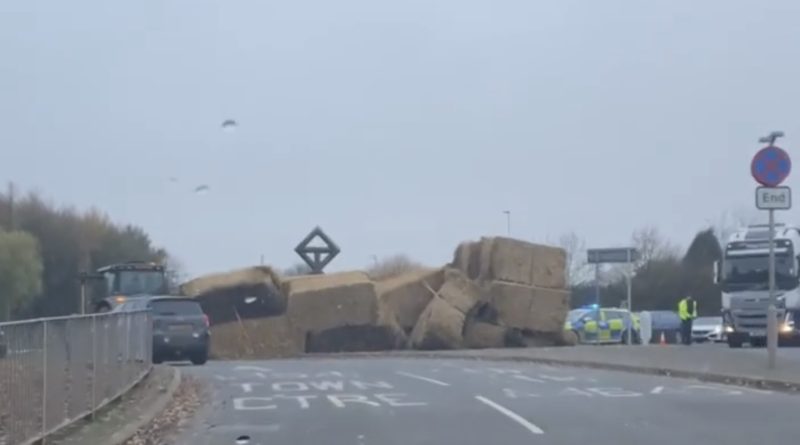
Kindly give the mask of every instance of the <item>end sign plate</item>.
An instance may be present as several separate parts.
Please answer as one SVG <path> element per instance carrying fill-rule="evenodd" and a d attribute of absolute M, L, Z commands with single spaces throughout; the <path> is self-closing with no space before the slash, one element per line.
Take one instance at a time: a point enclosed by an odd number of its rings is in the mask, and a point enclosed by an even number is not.
<path fill-rule="evenodd" d="M 756 208 L 764 210 L 786 210 L 791 208 L 791 189 L 788 187 L 758 187 L 756 190 Z"/>

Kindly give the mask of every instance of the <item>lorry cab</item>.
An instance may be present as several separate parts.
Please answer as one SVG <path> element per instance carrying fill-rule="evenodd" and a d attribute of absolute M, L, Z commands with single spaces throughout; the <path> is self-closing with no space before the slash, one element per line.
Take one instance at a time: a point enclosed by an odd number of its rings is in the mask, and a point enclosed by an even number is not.
<path fill-rule="evenodd" d="M 749 226 L 732 234 L 723 249 L 723 259 L 715 272 L 722 291 L 722 311 L 724 332 L 730 347 L 740 347 L 746 342 L 754 346 L 766 345 L 767 323 L 767 308 L 769 304 L 769 226 L 760 224 Z M 800 321 L 800 271 L 800 227 L 776 224 L 774 233 L 775 283 L 779 336 L 782 343 L 795 342 L 800 336 L 795 321 Z"/>
<path fill-rule="evenodd" d="M 164 266 L 156 263 L 137 261 L 111 265 L 98 269 L 95 277 L 102 282 L 103 293 L 93 304 L 95 312 L 107 312 L 131 298 L 166 295 L 170 292 Z"/>

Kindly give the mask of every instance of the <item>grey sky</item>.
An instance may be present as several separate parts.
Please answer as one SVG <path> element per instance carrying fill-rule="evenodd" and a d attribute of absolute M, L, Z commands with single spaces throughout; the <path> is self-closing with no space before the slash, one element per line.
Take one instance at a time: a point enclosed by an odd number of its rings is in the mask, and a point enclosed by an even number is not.
<path fill-rule="evenodd" d="M 372 256 L 403 252 L 432 265 L 447 261 L 458 241 L 505 232 L 504 208 L 512 210 L 514 236 L 541 241 L 573 229 L 593 245 L 624 244 L 634 229 L 651 224 L 684 246 L 695 232 L 727 210 L 739 212 L 754 206 L 749 161 L 759 136 L 777 128 L 789 136 L 780 143 L 792 153 L 800 140 L 800 63 L 798 56 L 800 1 L 638 1 L 400 1 L 130 0 L 27 0 L 0 4 L 0 178 L 39 191 L 56 202 L 103 208 L 117 221 L 139 224 L 185 262 L 192 274 L 253 264 L 263 252 L 268 262 L 285 267 L 297 261 L 292 247 L 317 223 L 344 249 L 333 270 L 364 266 Z M 240 122 L 236 133 L 222 132 L 219 124 L 230 117 Z M 195 196 L 193 188 L 208 183 L 210 192 Z"/>

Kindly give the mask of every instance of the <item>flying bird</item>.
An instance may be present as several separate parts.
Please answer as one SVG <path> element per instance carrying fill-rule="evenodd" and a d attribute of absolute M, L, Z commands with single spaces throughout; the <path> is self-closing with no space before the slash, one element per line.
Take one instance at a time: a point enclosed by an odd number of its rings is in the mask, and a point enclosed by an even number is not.
<path fill-rule="evenodd" d="M 238 124 L 235 120 L 231 119 L 226 119 L 228 120 L 223 121 L 221 125 L 223 130 L 230 130 L 235 129 L 238 125 Z"/>
<path fill-rule="evenodd" d="M 210 189 L 211 188 L 207 185 L 203 184 L 196 187 L 195 187 L 194 191 L 196 194 L 200 194 L 208 192 Z"/>

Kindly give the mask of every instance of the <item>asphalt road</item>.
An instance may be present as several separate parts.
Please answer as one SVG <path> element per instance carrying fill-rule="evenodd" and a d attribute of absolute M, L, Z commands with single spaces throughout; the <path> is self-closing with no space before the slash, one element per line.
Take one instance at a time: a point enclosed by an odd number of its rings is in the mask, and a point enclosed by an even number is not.
<path fill-rule="evenodd" d="M 508 444 L 668 444 L 685 443 L 722 444 L 789 443 L 797 441 L 797 422 L 794 414 L 800 404 L 800 396 L 654 376 L 519 363 L 454 360 L 377 358 L 371 359 L 312 359 L 254 362 L 212 362 L 202 367 L 183 367 L 183 371 L 210 383 L 209 400 L 190 424 L 183 426 L 176 444 L 235 444 L 238 436 L 250 436 L 249 444 L 346 444 L 350 445 L 475 444 L 497 443 Z"/>

